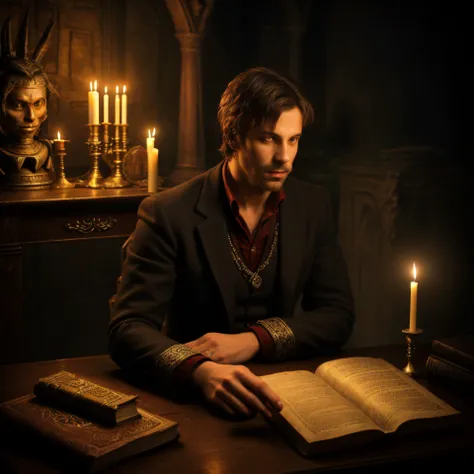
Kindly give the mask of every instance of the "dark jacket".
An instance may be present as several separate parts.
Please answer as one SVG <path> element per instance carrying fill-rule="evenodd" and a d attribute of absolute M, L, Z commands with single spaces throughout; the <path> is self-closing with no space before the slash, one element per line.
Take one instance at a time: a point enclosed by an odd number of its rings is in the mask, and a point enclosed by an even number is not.
<path fill-rule="evenodd" d="M 109 347 L 112 358 L 121 366 L 147 372 L 155 372 L 157 360 L 164 351 L 178 342 L 183 343 L 193 340 L 208 332 L 233 333 L 234 288 L 227 274 L 233 263 L 228 245 L 225 207 L 228 203 L 222 186 L 222 163 L 184 184 L 145 198 L 138 210 L 138 221 L 124 264 L 109 330 Z M 328 194 L 323 188 L 289 176 L 284 184 L 286 197 L 280 208 L 279 268 L 277 300 L 278 313 L 267 316 L 281 318 L 294 333 L 295 345 L 288 358 L 305 358 L 337 349 L 346 343 L 352 332 L 354 319 L 353 302 L 346 266 L 338 245 Z M 166 336 L 161 330 L 166 318 Z"/>

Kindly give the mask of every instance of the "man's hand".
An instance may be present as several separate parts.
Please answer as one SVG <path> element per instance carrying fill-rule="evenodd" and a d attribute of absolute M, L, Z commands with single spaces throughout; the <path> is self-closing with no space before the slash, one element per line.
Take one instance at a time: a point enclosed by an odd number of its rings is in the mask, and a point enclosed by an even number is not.
<path fill-rule="evenodd" d="M 208 333 L 198 339 L 184 344 L 187 346 L 219 363 L 226 364 L 242 364 L 252 359 L 259 352 L 259 343 L 257 338 L 253 332 L 246 332 L 244 333 L 230 335 L 218 333 Z"/>
<path fill-rule="evenodd" d="M 244 366 L 236 365 L 223 365 L 210 361 L 206 361 L 196 368 L 193 373 L 194 382 L 201 388 L 207 400 L 219 406 L 231 415 L 238 415 L 253 416 L 257 411 L 267 417 L 271 417 L 271 410 L 281 411 L 282 404 L 279 398 L 265 382 Z"/>

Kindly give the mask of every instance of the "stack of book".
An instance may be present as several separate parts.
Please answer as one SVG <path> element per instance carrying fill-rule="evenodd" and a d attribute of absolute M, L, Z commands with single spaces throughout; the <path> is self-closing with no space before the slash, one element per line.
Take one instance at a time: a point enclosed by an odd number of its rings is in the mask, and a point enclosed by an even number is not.
<path fill-rule="evenodd" d="M 436 339 L 432 341 L 431 351 L 426 363 L 426 374 L 428 379 L 447 385 L 458 390 L 469 392 L 474 392 L 474 334 L 465 334 L 442 339 Z"/>
<path fill-rule="evenodd" d="M 19 432 L 18 439 L 22 446 L 26 446 L 22 436 L 29 434 L 37 437 L 38 441 L 44 440 L 47 446 L 53 448 L 50 458 L 68 459 L 77 466 L 82 466 L 84 472 L 96 472 L 127 458 L 169 442 L 179 437 L 178 423 L 174 421 L 141 409 L 137 405 L 138 396 L 122 393 L 100 385 L 67 371 L 61 371 L 46 377 L 40 378 L 34 386 L 32 393 L 0 404 L 0 430 L 10 436 Z"/>

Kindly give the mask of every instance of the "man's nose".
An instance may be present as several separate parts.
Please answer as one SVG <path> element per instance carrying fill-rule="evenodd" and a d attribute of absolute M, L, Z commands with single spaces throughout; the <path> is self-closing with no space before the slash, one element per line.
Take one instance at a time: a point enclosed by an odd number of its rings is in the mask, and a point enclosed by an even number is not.
<path fill-rule="evenodd" d="M 27 106 L 25 112 L 25 120 L 29 122 L 33 122 L 35 118 L 35 112 L 32 106 Z"/>
<path fill-rule="evenodd" d="M 288 144 L 283 143 L 279 146 L 275 157 L 278 162 L 285 163 L 289 161 L 290 161 L 290 152 Z"/>

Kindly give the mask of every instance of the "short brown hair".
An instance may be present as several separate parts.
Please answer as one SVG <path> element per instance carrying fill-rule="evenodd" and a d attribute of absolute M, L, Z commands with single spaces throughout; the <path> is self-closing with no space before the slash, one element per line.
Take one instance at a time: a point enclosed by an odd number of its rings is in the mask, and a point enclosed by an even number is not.
<path fill-rule="evenodd" d="M 310 124 L 314 117 L 314 112 L 312 107 L 299 90 L 290 80 L 271 70 L 263 67 L 258 67 L 250 69 L 239 74 L 229 83 L 220 100 L 217 115 L 221 130 L 222 140 L 220 151 L 227 158 L 231 157 L 250 130 L 268 121 L 274 125 L 283 111 L 298 107 L 303 115 L 303 126 Z"/>

